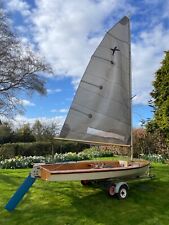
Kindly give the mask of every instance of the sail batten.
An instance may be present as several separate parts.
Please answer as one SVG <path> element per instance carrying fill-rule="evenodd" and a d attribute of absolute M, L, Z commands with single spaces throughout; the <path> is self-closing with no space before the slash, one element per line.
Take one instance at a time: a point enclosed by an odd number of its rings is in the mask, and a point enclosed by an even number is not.
<path fill-rule="evenodd" d="M 113 35 L 108 31 L 107 34 L 114 38 L 115 39 L 119 40 L 118 41 L 126 43 L 128 46 L 129 44 L 127 41 L 119 39 L 119 38 Z"/>
<path fill-rule="evenodd" d="M 130 74 L 130 40 L 129 19 L 125 17 L 106 33 L 103 39 L 92 56 L 80 83 L 75 96 L 60 134 L 60 137 L 77 140 L 98 142 L 101 143 L 110 143 L 115 144 L 130 145 L 131 139 L 131 107 Z"/>
<path fill-rule="evenodd" d="M 92 110 L 88 108 L 88 112 L 89 111 L 91 112 L 89 113 L 87 113 L 83 111 L 73 107 L 71 107 L 71 110 L 73 110 L 77 112 L 81 113 L 89 118 L 90 118 L 94 117 L 92 116 L 92 112 L 94 114 L 96 114 L 96 111 L 91 111 Z M 112 119 L 117 122 L 121 122 L 119 123 L 124 124 L 127 126 L 130 126 L 130 124 L 121 120 L 118 118 L 114 118 L 110 116 L 105 115 L 102 113 L 97 113 L 97 114 L 102 116 L 106 116 L 107 119 L 111 119 L 112 121 Z"/>

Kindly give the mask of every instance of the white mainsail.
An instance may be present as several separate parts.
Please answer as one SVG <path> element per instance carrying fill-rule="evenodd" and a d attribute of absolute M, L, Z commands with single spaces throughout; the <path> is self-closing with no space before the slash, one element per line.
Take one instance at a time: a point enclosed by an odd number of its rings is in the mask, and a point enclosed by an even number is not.
<path fill-rule="evenodd" d="M 131 87 L 130 62 L 131 58 L 130 53 L 130 23 L 129 18 L 125 16 L 112 28 L 108 31 L 92 56 L 80 83 L 64 124 L 59 137 L 70 139 L 85 141 L 110 143 L 126 145 L 131 145 Z"/>

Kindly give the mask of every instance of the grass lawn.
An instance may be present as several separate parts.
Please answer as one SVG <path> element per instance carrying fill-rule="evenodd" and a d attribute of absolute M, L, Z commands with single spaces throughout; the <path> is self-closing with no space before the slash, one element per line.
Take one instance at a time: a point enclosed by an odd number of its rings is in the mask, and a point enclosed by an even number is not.
<path fill-rule="evenodd" d="M 130 183 L 130 187 L 128 199 L 119 201 L 115 198 L 108 197 L 104 191 L 98 188 L 90 187 L 84 187 L 78 182 L 45 182 L 38 179 L 23 200 L 11 214 L 4 209 L 6 203 L 28 174 L 29 170 L 27 169 L 9 170 L 0 170 L 0 225 L 114 225 L 169 225 L 169 165 L 158 164 L 154 164 L 153 173 L 156 174 L 156 178 L 152 180 L 135 182 Z"/>

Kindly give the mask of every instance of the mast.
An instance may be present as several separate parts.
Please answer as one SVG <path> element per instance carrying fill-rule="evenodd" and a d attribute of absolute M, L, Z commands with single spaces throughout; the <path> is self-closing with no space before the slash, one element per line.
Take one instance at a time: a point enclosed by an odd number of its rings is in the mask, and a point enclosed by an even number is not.
<path fill-rule="evenodd" d="M 132 72 L 131 68 L 132 64 L 131 66 L 131 31 L 130 22 L 129 22 L 129 41 L 130 45 L 129 50 L 129 59 L 130 57 L 129 64 L 129 76 L 130 84 L 129 82 L 130 88 L 129 86 L 130 94 L 130 113 L 131 129 L 131 138 L 130 151 L 131 157 L 130 155 L 131 159 L 132 162 L 133 158 L 133 142 L 132 127 L 132 75 L 131 70 Z M 129 20 L 130 21 L 130 17 L 128 15 Z"/>

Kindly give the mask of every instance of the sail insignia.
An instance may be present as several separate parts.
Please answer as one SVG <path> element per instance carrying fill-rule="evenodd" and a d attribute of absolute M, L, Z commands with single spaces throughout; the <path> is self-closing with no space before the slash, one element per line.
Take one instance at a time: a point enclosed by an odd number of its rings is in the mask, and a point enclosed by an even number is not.
<path fill-rule="evenodd" d="M 116 51 L 120 51 L 121 50 L 116 47 L 118 46 L 113 47 L 115 48 L 111 48 L 112 52 L 112 55 L 114 55 Z"/>

